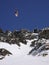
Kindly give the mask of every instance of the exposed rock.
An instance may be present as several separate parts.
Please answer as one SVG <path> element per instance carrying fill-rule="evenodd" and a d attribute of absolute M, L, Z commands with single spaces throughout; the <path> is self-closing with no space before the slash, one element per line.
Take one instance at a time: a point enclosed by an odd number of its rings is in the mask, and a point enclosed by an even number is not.
<path fill-rule="evenodd" d="M 30 45 L 32 47 L 36 46 L 35 45 L 35 41 L 32 41 Z"/>
<path fill-rule="evenodd" d="M 8 30 L 7 29 L 4 33 L 1 28 L 0 31 L 0 41 L 2 42 L 6 42 L 10 44 L 15 44 L 19 46 L 21 46 L 20 42 L 22 42 L 22 44 L 27 44 L 27 41 L 25 40 L 31 40 L 38 39 L 34 41 L 32 41 L 32 44 L 31 42 L 30 47 L 36 47 L 33 49 L 37 49 L 41 46 L 46 42 L 45 39 L 49 39 L 49 28 L 47 28 L 40 30 L 36 29 L 35 28 L 33 32 L 27 31 L 29 30 L 21 29 L 20 31 L 18 30 L 12 31 L 12 32 Z M 45 48 L 48 49 L 49 49 L 49 46 L 47 44 Z"/>
<path fill-rule="evenodd" d="M 32 31 L 35 33 L 37 33 L 41 32 L 41 30 L 36 28 Z"/>
<path fill-rule="evenodd" d="M 7 54 L 8 56 L 11 55 L 13 54 L 7 50 L 3 48 L 1 48 L 0 51 L 0 56 L 2 56 L 0 59 L 0 60 L 3 59 Z"/>
<path fill-rule="evenodd" d="M 3 31 L 0 27 L 0 33 L 3 33 Z"/>
<path fill-rule="evenodd" d="M 42 38 L 49 39 L 49 29 L 46 29 L 42 30 L 39 34 L 39 38 Z"/>

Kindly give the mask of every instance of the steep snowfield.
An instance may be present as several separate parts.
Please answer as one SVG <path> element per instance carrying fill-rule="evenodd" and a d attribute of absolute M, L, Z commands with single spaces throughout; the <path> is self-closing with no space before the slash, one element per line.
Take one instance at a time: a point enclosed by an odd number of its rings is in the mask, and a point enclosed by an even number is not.
<path fill-rule="evenodd" d="M 7 56 L 2 60 L 0 60 L 0 65 L 4 65 L 2 64 L 7 65 L 49 65 L 49 55 L 45 56 L 46 57 L 41 56 L 37 56 L 27 55 L 28 53 L 32 48 L 30 46 L 31 41 L 28 40 L 28 41 L 27 45 L 25 45 L 21 43 L 21 46 L 19 47 L 16 45 L 10 45 L 7 43 L 0 42 L 0 48 L 4 48 L 10 51 L 13 55 Z M 48 50 L 48 52 L 49 52 L 49 51 Z"/>

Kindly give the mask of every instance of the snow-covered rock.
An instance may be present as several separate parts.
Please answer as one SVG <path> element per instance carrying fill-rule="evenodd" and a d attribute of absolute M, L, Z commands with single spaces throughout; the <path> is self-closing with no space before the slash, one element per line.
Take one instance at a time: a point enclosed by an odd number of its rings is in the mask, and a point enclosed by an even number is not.
<path fill-rule="evenodd" d="M 49 39 L 47 39 L 43 37 L 40 38 L 39 35 L 40 37 L 40 33 L 43 33 L 41 32 L 45 30 L 46 29 L 42 30 L 39 32 L 35 30 L 35 32 L 31 32 L 26 30 L 15 31 L 13 32 L 9 31 L 11 32 L 7 31 L 6 33 L 2 32 L 4 33 L 0 33 L 0 50 L 2 49 L 2 51 L 0 51 L 0 57 L 1 58 L 0 61 L 0 65 L 4 65 L 2 64 L 7 65 L 49 65 Z M 12 54 L 10 56 L 9 54 L 9 57 L 7 51 L 10 53 Z M 6 52 L 4 51 L 6 50 Z M 5 53 L 6 53 L 7 53 L 6 55 Z M 9 34 L 6 34 L 7 33 Z"/>

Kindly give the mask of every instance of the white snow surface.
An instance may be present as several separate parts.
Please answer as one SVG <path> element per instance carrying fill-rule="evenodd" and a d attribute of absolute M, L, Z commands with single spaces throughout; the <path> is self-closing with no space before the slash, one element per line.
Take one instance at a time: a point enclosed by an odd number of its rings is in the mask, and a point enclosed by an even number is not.
<path fill-rule="evenodd" d="M 31 41 L 28 40 L 28 41 L 27 45 L 25 45 L 21 43 L 20 42 L 21 46 L 19 48 L 16 44 L 12 45 L 8 45 L 10 44 L 4 42 L 0 42 L 0 48 L 4 48 L 11 52 L 13 55 L 7 56 L 2 60 L 0 60 L 0 65 L 4 65 L 2 64 L 7 65 L 49 65 L 49 54 L 46 56 L 45 57 L 41 56 L 37 56 L 27 55 L 28 53 L 32 48 L 31 46 L 30 48 Z M 49 52 L 49 51 L 48 50 L 48 52 Z"/>

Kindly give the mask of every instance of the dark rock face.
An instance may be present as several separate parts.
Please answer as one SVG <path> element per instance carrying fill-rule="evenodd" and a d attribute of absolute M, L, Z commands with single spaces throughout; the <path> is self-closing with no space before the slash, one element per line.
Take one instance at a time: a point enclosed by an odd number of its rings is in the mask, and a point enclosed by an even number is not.
<path fill-rule="evenodd" d="M 30 45 L 32 47 L 36 46 L 35 45 L 35 42 L 37 41 L 32 41 Z"/>
<path fill-rule="evenodd" d="M 47 30 L 42 30 L 39 34 L 39 38 L 42 38 L 49 39 L 49 30 L 45 29 Z"/>
<path fill-rule="evenodd" d="M 3 33 L 3 31 L 0 27 L 0 33 Z"/>
<path fill-rule="evenodd" d="M 41 32 L 41 30 L 36 28 L 32 31 L 35 33 L 37 33 Z"/>
<path fill-rule="evenodd" d="M 8 56 L 11 55 L 13 54 L 7 50 L 3 48 L 1 48 L 0 51 L 0 56 L 2 56 L 0 59 L 0 60 L 3 59 L 7 54 Z"/>
<path fill-rule="evenodd" d="M 27 30 L 23 30 L 17 31 L 12 32 L 7 30 L 5 33 L 0 33 L 0 41 L 9 43 L 10 44 L 18 44 L 16 45 L 20 46 L 19 42 L 22 42 L 23 44 L 27 44 L 25 35 L 27 32 Z"/>
<path fill-rule="evenodd" d="M 33 30 L 35 31 L 31 32 L 27 30 L 21 29 L 23 30 L 17 31 L 16 30 L 12 32 L 7 30 L 4 32 L 3 33 L 2 29 L 0 29 L 0 41 L 4 42 L 8 42 L 10 44 L 17 44 L 18 46 L 22 46 L 18 43 L 21 42 L 24 44 L 28 44 L 27 43 L 26 39 L 30 40 L 34 39 L 38 37 L 39 39 L 46 38 L 44 39 L 49 39 L 49 29 L 41 30 L 35 29 Z M 34 42 L 31 42 L 33 43 L 29 46 L 33 46 L 34 44 Z M 38 33 L 38 35 L 34 35 L 33 33 Z"/>

